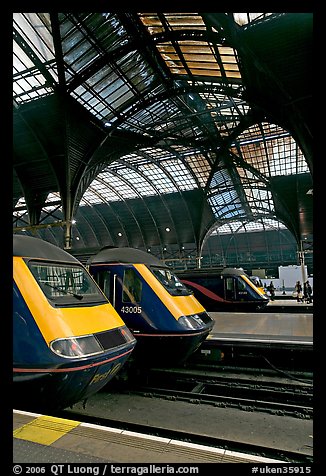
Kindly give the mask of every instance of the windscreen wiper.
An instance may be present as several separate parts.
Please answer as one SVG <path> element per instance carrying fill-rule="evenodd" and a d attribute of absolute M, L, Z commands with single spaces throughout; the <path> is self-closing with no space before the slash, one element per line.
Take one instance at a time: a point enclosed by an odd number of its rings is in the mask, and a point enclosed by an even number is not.
<path fill-rule="evenodd" d="M 77 294 L 66 290 L 58 286 L 50 284 L 51 283 L 45 282 L 44 284 L 58 291 L 63 293 L 64 294 L 71 295 L 77 299 L 79 300 L 83 299 L 83 295 Z"/>

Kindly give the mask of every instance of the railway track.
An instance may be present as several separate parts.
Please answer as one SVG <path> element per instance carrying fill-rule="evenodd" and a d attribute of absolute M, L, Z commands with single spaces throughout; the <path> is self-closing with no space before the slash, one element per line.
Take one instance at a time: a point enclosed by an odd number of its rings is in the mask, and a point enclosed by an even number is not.
<path fill-rule="evenodd" d="M 117 380 L 116 385 L 108 387 L 108 394 L 105 388 L 98 393 L 94 402 L 77 405 L 59 412 L 52 412 L 53 416 L 91 423 L 98 425 L 163 437 L 226 450 L 269 458 L 289 463 L 308 464 L 313 462 L 312 447 L 308 442 L 281 446 L 272 436 L 270 446 L 266 442 L 266 438 L 262 438 L 265 444 L 260 445 L 260 438 L 252 440 L 239 437 L 235 432 L 234 439 L 225 433 L 223 438 L 212 436 L 220 432 L 209 434 L 203 428 L 189 431 L 181 430 L 176 411 L 176 419 L 169 423 L 155 421 L 155 414 L 150 412 L 138 422 L 131 419 L 122 412 L 118 417 L 107 410 L 113 406 L 107 403 L 108 395 L 112 395 L 114 404 L 118 406 L 118 401 L 114 395 L 121 395 L 124 399 L 128 398 L 132 407 L 133 397 L 157 400 L 166 399 L 169 406 L 168 400 L 185 402 L 190 404 L 204 404 L 217 407 L 225 407 L 252 412 L 253 418 L 255 412 L 266 412 L 278 416 L 293 417 L 308 420 L 298 424 L 299 441 L 303 442 L 301 426 L 306 429 L 312 416 L 312 374 L 296 372 L 293 379 L 282 377 L 270 371 L 262 373 L 261 369 L 225 367 L 218 371 L 202 367 L 164 369 L 155 368 L 139 371 L 135 377 L 124 383 Z M 143 408 L 150 408 L 151 404 L 144 403 Z"/>
<path fill-rule="evenodd" d="M 149 369 L 134 380 L 129 380 L 126 386 L 121 387 L 120 391 L 151 397 L 157 397 L 175 400 L 181 400 L 197 404 L 203 403 L 221 407 L 231 407 L 248 411 L 263 411 L 278 415 L 285 415 L 299 418 L 310 419 L 313 415 L 313 391 L 312 381 L 306 375 L 300 378 L 296 376 L 294 382 L 286 378 L 281 378 L 268 374 L 263 376 L 260 372 L 251 374 L 225 371 L 221 374 L 211 371 L 203 371 L 184 369 Z"/>

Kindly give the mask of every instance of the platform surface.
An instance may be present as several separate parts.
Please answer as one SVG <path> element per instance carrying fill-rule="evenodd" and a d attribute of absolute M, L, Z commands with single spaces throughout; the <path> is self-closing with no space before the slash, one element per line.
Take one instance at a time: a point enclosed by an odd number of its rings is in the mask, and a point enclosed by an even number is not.
<path fill-rule="evenodd" d="M 264 336 L 267 339 L 281 339 L 285 338 L 295 341 L 306 341 L 312 343 L 313 337 L 313 313 L 295 313 L 279 312 L 257 312 L 253 313 L 245 312 L 209 312 L 210 316 L 215 320 L 214 326 L 210 334 L 210 338 L 214 338 L 242 336 L 248 338 L 252 338 Z"/>
<path fill-rule="evenodd" d="M 279 460 L 196 444 L 107 427 L 102 427 L 95 425 L 59 418 L 14 410 L 13 415 L 14 440 L 13 451 L 13 463 L 20 463 L 159 463 L 259 463 L 283 463 Z"/>

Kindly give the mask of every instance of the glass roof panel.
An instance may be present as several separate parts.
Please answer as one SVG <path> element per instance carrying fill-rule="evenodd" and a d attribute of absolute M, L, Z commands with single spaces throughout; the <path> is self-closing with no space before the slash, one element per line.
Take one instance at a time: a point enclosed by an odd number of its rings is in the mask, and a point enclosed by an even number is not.
<path fill-rule="evenodd" d="M 240 154 L 243 159 L 261 173 L 268 177 L 283 175 L 289 175 L 309 172 L 307 164 L 302 152 L 294 140 L 287 131 L 276 125 L 267 123 L 260 125 L 254 125 L 238 136 L 236 146 L 230 148 L 234 154 Z"/>
<path fill-rule="evenodd" d="M 164 27 L 162 23 L 162 14 L 165 20 L 171 29 L 180 29 L 189 28 L 193 29 L 198 28 L 203 28 L 204 24 L 202 18 L 196 13 L 164 13 L 159 15 L 155 13 L 138 13 L 140 19 L 147 28 L 150 34 L 155 34 L 160 33 L 164 31 Z"/>
<path fill-rule="evenodd" d="M 206 186 L 211 170 L 211 166 L 208 161 L 206 157 L 201 154 L 190 153 L 192 154 L 185 156 L 185 160 L 192 171 L 194 175 L 198 181 L 200 186 L 204 188 Z"/>
<path fill-rule="evenodd" d="M 148 179 L 154 183 L 156 188 L 160 194 L 177 192 L 178 191 L 176 187 L 173 182 L 159 166 L 153 163 L 147 163 L 140 166 L 140 170 L 148 177 Z"/>
<path fill-rule="evenodd" d="M 245 216 L 245 213 L 235 190 L 232 190 L 225 192 L 208 197 L 208 201 L 211 206 L 216 219 L 221 219 L 225 220 L 233 218 L 237 216 Z"/>
<path fill-rule="evenodd" d="M 228 136 L 236 126 L 238 126 L 242 117 L 248 113 L 249 107 L 243 100 L 235 97 L 231 97 L 225 94 L 217 93 L 208 93 L 200 93 L 200 96 L 205 103 L 208 110 L 218 129 L 219 133 L 222 137 Z"/>
<path fill-rule="evenodd" d="M 112 54 L 113 49 L 118 49 L 129 42 L 126 31 L 115 14 L 61 14 L 61 32 L 63 36 L 63 45 L 64 57 L 68 70 L 74 73 L 69 79 L 73 80 L 78 75 L 82 74 L 71 94 L 99 119 L 112 123 L 122 110 L 126 111 L 128 105 L 133 103 L 140 93 L 151 88 L 154 77 L 153 71 L 136 50 L 128 52 L 120 57 Z"/>
<path fill-rule="evenodd" d="M 59 192 L 53 192 L 49 193 L 46 200 L 45 205 L 42 210 L 46 210 L 48 212 L 56 209 L 60 209 L 62 211 L 61 199 L 60 194 Z"/>
<path fill-rule="evenodd" d="M 22 218 L 27 212 L 26 202 L 24 197 L 21 197 L 17 202 L 14 209 L 13 214 L 14 217 L 18 218 Z"/>
<path fill-rule="evenodd" d="M 240 215 L 245 215 L 243 207 L 238 193 L 235 188 L 230 175 L 226 169 L 220 169 L 215 172 L 211 182 L 211 190 L 208 196 L 208 202 L 211 206 L 214 214 L 217 219 L 228 219 Z"/>
<path fill-rule="evenodd" d="M 102 203 L 111 202 L 122 200 L 116 193 L 108 188 L 106 189 L 105 194 L 101 194 L 97 189 L 97 183 L 95 179 L 85 192 L 80 202 L 80 205 L 86 205 Z"/>
<path fill-rule="evenodd" d="M 15 29 L 36 55 L 39 58 L 44 62 L 54 60 L 54 49 L 50 24 L 49 13 L 13 13 L 14 27 Z"/>
<path fill-rule="evenodd" d="M 197 186 L 196 182 L 187 168 L 180 160 L 177 159 L 167 160 L 161 163 L 164 168 L 170 175 L 180 190 L 191 190 L 198 187 Z"/>
<path fill-rule="evenodd" d="M 249 205 L 253 213 L 269 213 L 274 212 L 274 206 L 271 192 L 265 188 L 265 190 L 257 188 L 251 187 L 244 187 L 244 191 L 248 205 Z"/>
<path fill-rule="evenodd" d="M 211 42 L 206 41 L 182 39 L 180 32 L 187 30 L 191 31 L 198 30 L 206 31 L 206 26 L 201 16 L 197 13 L 165 13 L 155 14 L 139 13 L 140 19 L 151 35 L 157 35 L 164 32 L 172 40 L 164 39 L 164 41 L 157 40 L 156 45 L 157 49 L 172 74 L 181 75 L 203 76 L 215 78 L 222 77 L 225 79 L 241 79 L 241 75 L 239 70 L 235 52 L 232 47 L 221 45 L 214 48 Z M 174 31 L 175 35 L 171 36 Z"/>
<path fill-rule="evenodd" d="M 56 82 L 57 78 L 56 67 L 50 22 L 48 13 L 13 13 L 13 20 L 14 35 L 13 40 L 13 96 L 17 103 L 23 103 L 39 97 L 47 95 L 53 92 L 53 87 L 45 77 L 47 71 Z M 36 64 L 37 59 L 42 66 L 43 70 L 41 71 Z"/>

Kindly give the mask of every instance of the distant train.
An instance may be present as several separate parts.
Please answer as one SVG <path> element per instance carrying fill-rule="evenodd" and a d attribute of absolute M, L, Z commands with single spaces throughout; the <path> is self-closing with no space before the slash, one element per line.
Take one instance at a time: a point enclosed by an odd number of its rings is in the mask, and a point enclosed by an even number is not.
<path fill-rule="evenodd" d="M 202 305 L 209 311 L 252 311 L 261 310 L 265 308 L 269 301 L 268 297 L 258 289 L 242 268 L 212 268 L 210 269 L 196 269 L 179 272 L 176 273 L 179 278 L 187 287 L 193 291 L 195 296 Z"/>
<path fill-rule="evenodd" d="M 88 267 L 90 272 L 134 335 L 138 341 L 133 356 L 139 362 L 168 365 L 183 362 L 197 349 L 213 328 L 213 320 L 187 287 L 182 284 L 166 265 L 149 253 L 131 248 L 117 248 L 107 247 L 88 260 Z"/>
<path fill-rule="evenodd" d="M 13 235 L 13 357 L 14 405 L 20 408 L 51 409 L 61 409 L 88 398 L 111 380 L 129 358 L 136 344 L 135 339 L 123 321 L 82 264 L 68 253 L 54 245 L 34 237 L 18 235 Z"/>

